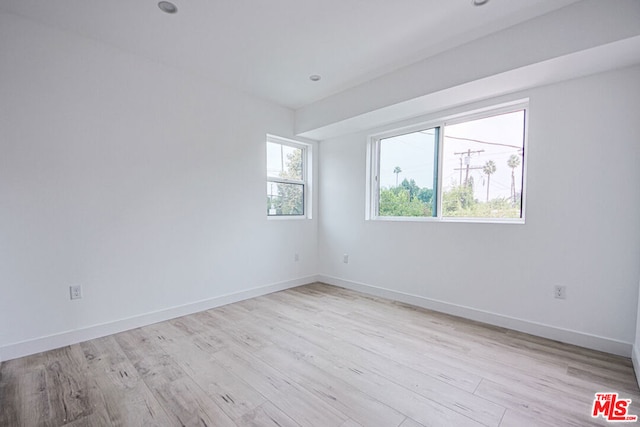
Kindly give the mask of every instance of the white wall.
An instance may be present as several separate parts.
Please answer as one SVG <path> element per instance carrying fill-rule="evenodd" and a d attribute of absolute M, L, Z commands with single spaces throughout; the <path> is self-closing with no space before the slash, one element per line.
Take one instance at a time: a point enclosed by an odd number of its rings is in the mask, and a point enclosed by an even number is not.
<path fill-rule="evenodd" d="M 636 377 L 637 382 L 640 387 L 640 293 L 639 291 L 638 305 L 636 321 L 635 337 L 633 345 L 632 360 Z"/>
<path fill-rule="evenodd" d="M 128 327 L 231 299 L 230 294 L 246 296 L 306 281 L 317 272 L 317 220 L 267 221 L 265 199 L 265 134 L 293 136 L 293 112 L 164 66 L 122 52 L 96 42 L 35 24 L 10 14 L 0 14 L 0 360 Z M 83 285 L 83 300 L 69 301 L 69 284 Z M 242 293 L 253 288 L 276 284 L 270 288 Z M 169 309 L 155 317 L 143 315 Z M 295 251 L 300 253 L 300 262 L 294 263 Z"/>
<path fill-rule="evenodd" d="M 320 274 L 326 281 L 383 295 L 533 333 L 629 356 L 634 336 L 640 272 L 640 225 L 636 219 L 640 210 L 640 129 L 637 122 L 640 112 L 640 70 L 638 66 L 529 90 L 511 98 L 530 97 L 527 206 L 525 225 L 365 221 L 365 154 L 368 131 L 321 141 L 320 188 Z M 567 285 L 567 300 L 557 300 L 552 297 L 553 284 Z M 350 264 L 342 263 L 342 253 L 350 254 Z"/>

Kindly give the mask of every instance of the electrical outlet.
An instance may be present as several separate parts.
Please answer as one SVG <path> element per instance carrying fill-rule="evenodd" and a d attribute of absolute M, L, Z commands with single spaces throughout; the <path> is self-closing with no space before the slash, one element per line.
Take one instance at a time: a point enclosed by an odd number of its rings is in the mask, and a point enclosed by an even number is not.
<path fill-rule="evenodd" d="M 71 286 L 69 287 L 70 291 L 70 299 L 72 300 L 77 299 L 81 299 L 82 297 L 82 289 L 80 285 L 74 285 L 76 286 Z"/>
<path fill-rule="evenodd" d="M 348 264 L 349 262 L 349 256 L 348 254 L 344 254 L 343 257 L 343 263 Z"/>
<path fill-rule="evenodd" d="M 294 261 L 297 262 L 299 261 L 299 255 L 300 254 L 296 253 L 294 255 Z"/>
<path fill-rule="evenodd" d="M 557 285 L 555 286 L 554 287 L 554 297 L 557 299 L 566 299 L 566 286 L 563 286 Z"/>

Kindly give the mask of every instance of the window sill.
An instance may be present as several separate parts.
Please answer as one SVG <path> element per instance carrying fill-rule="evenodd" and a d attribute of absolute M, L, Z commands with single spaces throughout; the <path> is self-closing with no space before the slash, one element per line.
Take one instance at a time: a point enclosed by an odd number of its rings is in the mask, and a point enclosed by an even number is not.
<path fill-rule="evenodd" d="M 267 220 L 271 221 L 294 220 L 301 220 L 312 219 L 310 218 L 309 218 L 305 215 L 296 215 L 286 216 L 282 215 L 284 216 L 267 216 Z"/>
<path fill-rule="evenodd" d="M 432 217 L 375 217 L 368 220 L 373 221 L 402 222 L 413 222 L 436 223 L 475 223 L 496 224 L 525 225 L 525 219 L 523 218 L 504 219 L 498 218 L 442 218 Z"/>

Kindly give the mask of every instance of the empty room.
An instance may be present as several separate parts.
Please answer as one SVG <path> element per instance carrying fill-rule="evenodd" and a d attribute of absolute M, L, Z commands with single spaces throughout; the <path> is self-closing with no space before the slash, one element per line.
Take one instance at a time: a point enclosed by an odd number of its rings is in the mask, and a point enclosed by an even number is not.
<path fill-rule="evenodd" d="M 640 0 L 274 0 L 269 2 L 242 0 L 0 0 L 0 426 L 404 426 L 583 426 L 635 422 L 640 414 L 640 219 Z"/>

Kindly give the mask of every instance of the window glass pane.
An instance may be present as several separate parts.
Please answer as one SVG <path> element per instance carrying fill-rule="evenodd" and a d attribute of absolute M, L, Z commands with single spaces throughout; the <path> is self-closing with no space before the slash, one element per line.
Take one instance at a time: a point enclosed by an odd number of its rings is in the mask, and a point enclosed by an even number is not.
<path fill-rule="evenodd" d="M 442 217 L 495 218 L 521 218 L 523 170 L 524 136 L 525 110 L 518 111 L 445 126 L 443 143 L 442 186 L 443 191 L 442 208 Z"/>
<path fill-rule="evenodd" d="M 378 215 L 383 216 L 408 216 L 419 217 L 436 216 L 435 193 L 437 178 L 437 157 L 438 127 L 388 138 L 380 140 L 379 200 Z"/>
<path fill-rule="evenodd" d="M 303 180 L 303 149 L 282 144 L 267 142 L 267 177 L 282 178 L 301 181 Z"/>
<path fill-rule="evenodd" d="M 268 216 L 288 215 L 304 215 L 304 184 L 293 184 L 267 181 L 267 212 Z"/>

